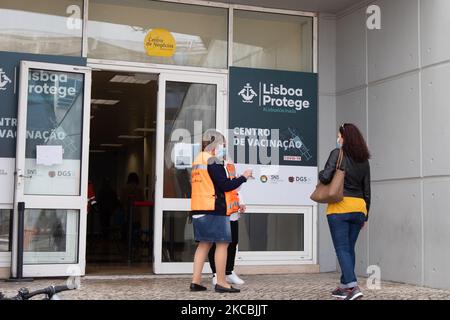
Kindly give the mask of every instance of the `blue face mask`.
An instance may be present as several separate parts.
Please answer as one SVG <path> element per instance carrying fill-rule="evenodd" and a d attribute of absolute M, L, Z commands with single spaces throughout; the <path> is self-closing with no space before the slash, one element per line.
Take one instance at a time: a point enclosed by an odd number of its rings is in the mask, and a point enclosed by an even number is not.
<path fill-rule="evenodd" d="M 336 148 L 340 149 L 341 148 L 342 148 L 341 144 L 339 143 L 339 139 L 337 139 L 336 144 Z"/>
<path fill-rule="evenodd" d="M 225 158 L 226 154 L 226 148 L 225 148 L 221 146 L 222 147 L 218 147 L 216 151 L 216 157 L 221 158 L 221 159 Z"/>

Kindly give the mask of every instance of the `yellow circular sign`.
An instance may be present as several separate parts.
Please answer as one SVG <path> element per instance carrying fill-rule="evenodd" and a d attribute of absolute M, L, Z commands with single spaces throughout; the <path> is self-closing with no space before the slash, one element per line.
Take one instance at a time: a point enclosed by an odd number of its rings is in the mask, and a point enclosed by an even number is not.
<path fill-rule="evenodd" d="M 145 38 L 144 43 L 144 47 L 146 51 L 149 56 L 155 56 L 170 57 L 174 55 L 176 48 L 176 43 L 175 39 L 171 33 L 167 30 L 160 28 L 156 28 L 148 32 Z"/>

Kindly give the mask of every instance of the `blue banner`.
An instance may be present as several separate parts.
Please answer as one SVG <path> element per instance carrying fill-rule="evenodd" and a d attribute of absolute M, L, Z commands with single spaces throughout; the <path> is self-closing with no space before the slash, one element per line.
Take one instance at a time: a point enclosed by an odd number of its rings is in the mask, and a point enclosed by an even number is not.
<path fill-rule="evenodd" d="M 247 149 L 265 147 L 279 150 L 278 165 L 305 166 L 317 167 L 317 95 L 318 89 L 316 73 L 294 72 L 232 67 L 230 73 L 229 122 L 229 129 L 233 130 L 234 146 L 243 146 Z M 238 163 L 253 163 L 247 158 L 242 162 L 239 156 L 235 155 L 235 159 Z M 279 136 L 274 136 L 273 130 L 279 130 Z M 263 164 L 259 156 L 255 164 Z"/>
<path fill-rule="evenodd" d="M 86 58 L 76 57 L 45 55 L 11 52 L 4 52 L 0 51 L 0 158 L 15 158 L 17 118 L 18 98 L 19 73 L 20 63 L 23 60 L 72 65 L 86 66 Z"/>
<path fill-rule="evenodd" d="M 229 121 L 228 144 L 233 148 L 231 154 L 239 172 L 249 169 L 253 170 L 254 180 L 249 180 L 239 192 L 246 204 L 259 205 L 315 205 L 309 198 L 317 182 L 317 168 L 318 78 L 316 73 L 310 73 L 231 67 L 230 72 L 229 113 Z"/>
<path fill-rule="evenodd" d="M 64 159 L 75 161 L 80 158 L 81 134 L 80 120 L 82 103 L 78 102 L 82 97 L 84 79 L 81 75 L 43 70 L 31 70 L 27 87 L 28 93 L 28 114 L 26 158 L 36 158 L 36 145 L 62 145 L 64 149 Z M 0 204 L 13 204 L 14 177 L 16 150 L 17 120 L 19 88 L 20 62 L 24 60 L 58 64 L 86 66 L 86 59 L 81 57 L 72 57 L 10 52 L 0 52 L 0 184 L 2 192 L 0 194 Z M 61 173 L 65 176 L 70 175 L 77 177 L 76 169 L 56 170 L 48 173 L 57 176 Z M 39 172 L 31 168 L 28 175 L 35 175 Z M 49 185 L 47 181 L 40 186 Z M 33 165 L 27 164 L 28 169 Z M 61 188 L 58 184 L 55 188 Z M 39 185 L 39 180 L 35 179 Z"/>

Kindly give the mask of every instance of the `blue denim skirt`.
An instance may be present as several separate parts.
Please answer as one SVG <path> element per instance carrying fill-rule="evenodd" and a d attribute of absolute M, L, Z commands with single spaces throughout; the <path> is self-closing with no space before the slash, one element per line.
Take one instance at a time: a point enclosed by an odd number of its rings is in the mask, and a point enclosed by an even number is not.
<path fill-rule="evenodd" d="M 224 216 L 207 214 L 205 216 L 198 218 L 193 218 L 193 225 L 195 241 L 208 242 L 232 242 L 231 233 L 230 220 L 228 216 Z"/>

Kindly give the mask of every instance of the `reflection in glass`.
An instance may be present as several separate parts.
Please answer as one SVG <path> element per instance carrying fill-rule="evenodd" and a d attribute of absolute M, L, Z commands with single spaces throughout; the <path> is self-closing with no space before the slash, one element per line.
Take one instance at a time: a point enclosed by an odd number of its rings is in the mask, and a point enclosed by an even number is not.
<path fill-rule="evenodd" d="M 163 228 L 162 251 L 162 262 L 193 262 L 193 259 L 196 248 L 192 224 L 188 224 L 189 212 L 183 211 L 164 211 L 163 216 Z"/>
<path fill-rule="evenodd" d="M 260 213 L 247 213 L 241 216 L 239 231 L 239 251 L 304 251 L 304 214 Z"/>
<path fill-rule="evenodd" d="M 248 67 L 294 71 L 313 72 L 313 17 L 308 17 L 246 11 L 238 10 L 234 10 L 233 66 Z"/>
<path fill-rule="evenodd" d="M 210 84 L 196 84 L 184 82 L 166 82 L 166 91 L 165 126 L 164 182 L 164 197 L 169 198 L 190 198 L 191 188 L 190 181 L 191 173 L 190 169 L 193 160 L 201 148 L 199 144 L 194 142 L 201 141 L 201 134 L 208 129 L 215 128 L 216 102 L 217 89 L 216 85 Z"/>
<path fill-rule="evenodd" d="M 82 38 L 82 16 L 83 0 L 42 0 L 38 1 L 32 0 L 0 0 L 0 51 L 25 52 L 39 54 L 49 54 L 71 56 L 81 56 Z"/>
<path fill-rule="evenodd" d="M 77 263 L 78 241 L 78 220 L 79 216 L 78 211 L 74 210 L 58 209 L 25 209 L 24 236 L 24 264 L 63 263 Z"/>
<path fill-rule="evenodd" d="M 128 1 L 108 0 L 91 0 L 89 5 L 88 38 L 88 56 L 92 58 L 156 63 L 163 64 L 217 68 L 227 68 L 227 45 L 228 27 L 227 9 L 174 3 L 165 3 L 157 1 L 137 0 Z M 176 42 L 176 53 L 171 57 L 147 56 L 144 47 L 144 40 L 147 33 L 154 28 L 162 28 L 171 32 Z"/>
<path fill-rule="evenodd" d="M 11 251 L 11 237 L 12 217 L 11 210 L 7 209 L 0 209 L 0 252 L 6 252 Z"/>
<path fill-rule="evenodd" d="M 28 84 L 26 157 L 25 170 L 25 175 L 31 178 L 25 178 L 25 194 L 48 195 L 54 194 L 59 195 L 79 195 L 80 189 L 80 174 L 83 106 L 84 92 L 84 74 L 33 69 L 30 69 Z M 58 150 L 44 161 L 37 157 L 37 147 L 59 146 Z"/>

